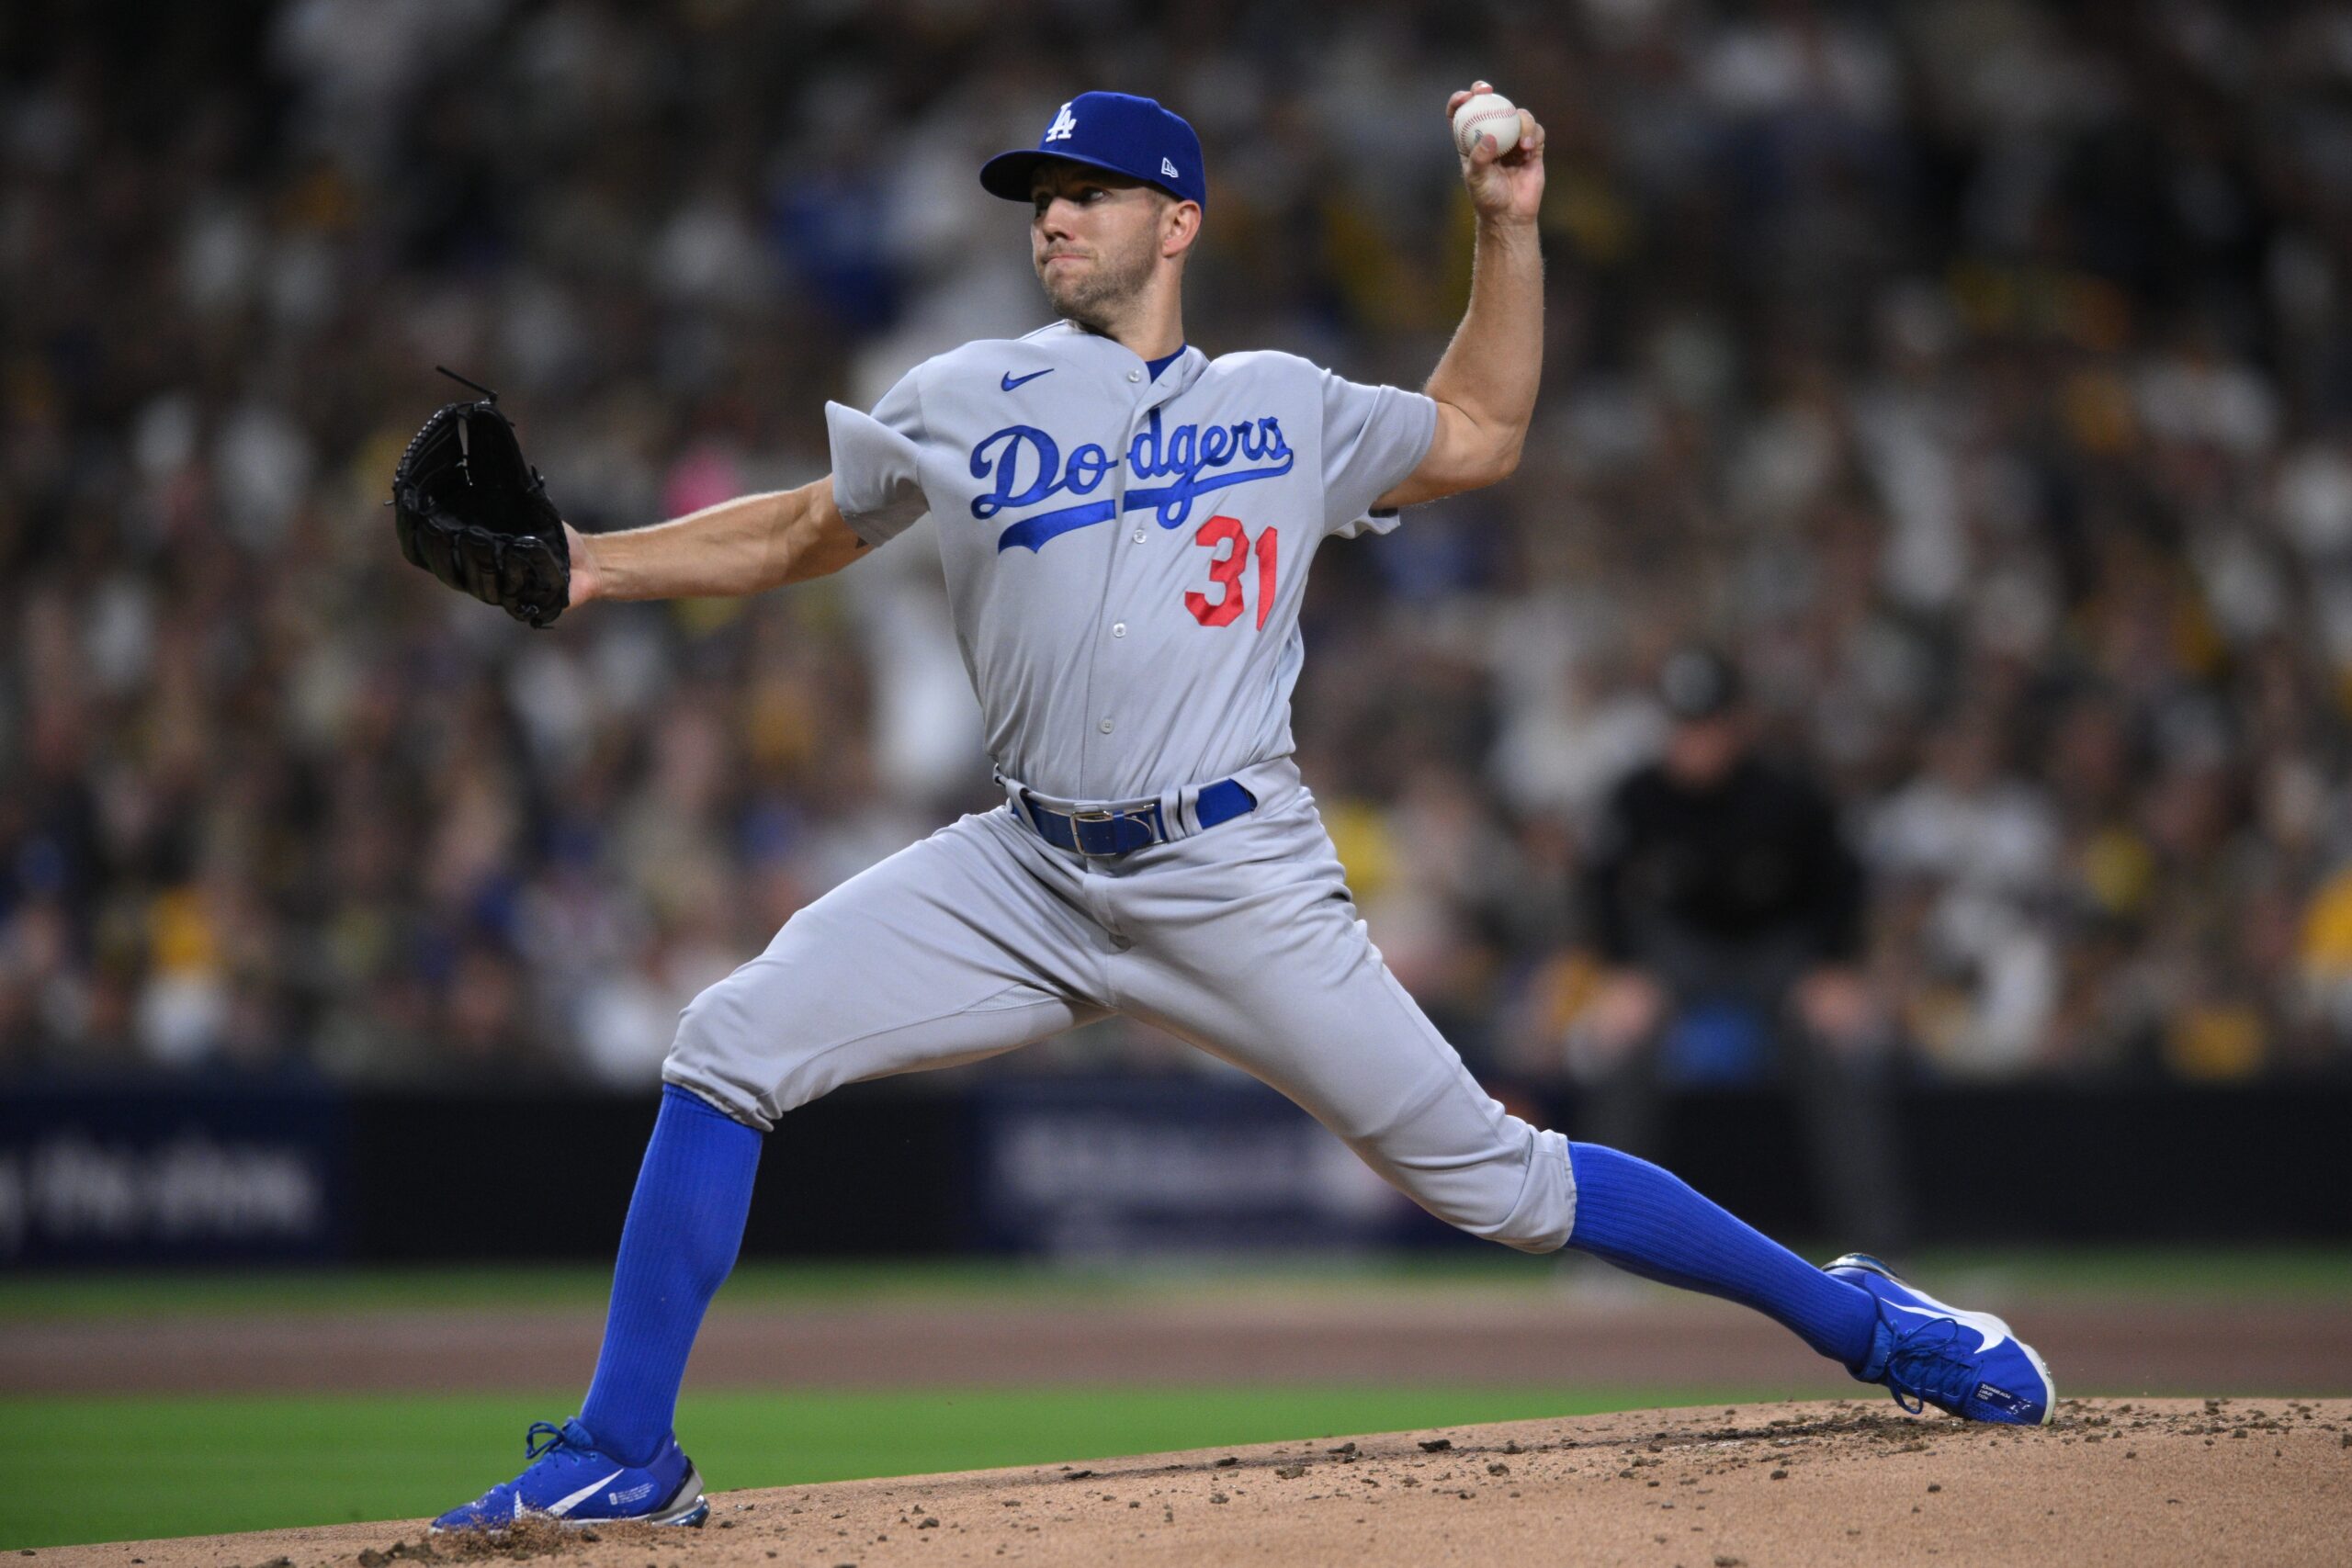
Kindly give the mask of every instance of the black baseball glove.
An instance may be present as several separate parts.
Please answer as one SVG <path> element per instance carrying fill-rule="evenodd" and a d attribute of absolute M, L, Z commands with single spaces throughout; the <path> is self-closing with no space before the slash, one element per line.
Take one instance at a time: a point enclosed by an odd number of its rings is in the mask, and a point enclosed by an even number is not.
<path fill-rule="evenodd" d="M 484 395 L 481 400 L 448 403 L 433 413 L 408 446 L 392 476 L 392 502 L 403 557 L 444 583 L 493 604 L 538 629 L 551 625 L 569 603 L 571 568 L 564 526 L 537 470 L 526 462 L 513 424 L 496 405 L 497 394 L 443 368 L 440 372 Z"/>

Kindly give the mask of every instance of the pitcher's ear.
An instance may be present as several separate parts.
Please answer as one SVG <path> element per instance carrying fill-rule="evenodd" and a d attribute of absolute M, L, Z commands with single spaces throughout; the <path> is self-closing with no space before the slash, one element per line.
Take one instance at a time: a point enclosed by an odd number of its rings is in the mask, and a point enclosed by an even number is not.
<path fill-rule="evenodd" d="M 1164 230 L 1164 254 L 1174 254 L 1190 248 L 1197 238 L 1202 224 L 1203 213 L 1198 204 L 1188 200 L 1172 200 L 1169 205 L 1167 225 Z"/>

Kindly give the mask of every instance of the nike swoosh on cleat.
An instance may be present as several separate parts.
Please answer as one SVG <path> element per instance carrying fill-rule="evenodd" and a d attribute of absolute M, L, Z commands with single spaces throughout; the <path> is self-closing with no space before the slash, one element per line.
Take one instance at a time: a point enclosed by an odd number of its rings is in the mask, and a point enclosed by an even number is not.
<path fill-rule="evenodd" d="M 1023 384 L 1051 372 L 1054 367 L 1049 367 L 1015 378 L 1011 372 L 1004 372 L 1001 379 L 1001 390 L 1010 391 Z"/>
<path fill-rule="evenodd" d="M 560 1517 L 568 1514 L 571 1509 L 592 1496 L 609 1483 L 619 1478 L 625 1472 L 625 1469 L 617 1469 L 609 1474 L 551 1505 L 546 1511 L 552 1517 Z"/>
<path fill-rule="evenodd" d="M 1949 1318 L 1958 1321 L 1977 1331 L 1983 1341 L 1976 1352 L 1980 1355 L 1987 1353 L 2010 1337 L 2007 1326 L 2000 1319 L 1990 1314 L 1954 1309 L 1938 1312 L 1888 1301 L 1887 1305 L 1928 1318 Z"/>

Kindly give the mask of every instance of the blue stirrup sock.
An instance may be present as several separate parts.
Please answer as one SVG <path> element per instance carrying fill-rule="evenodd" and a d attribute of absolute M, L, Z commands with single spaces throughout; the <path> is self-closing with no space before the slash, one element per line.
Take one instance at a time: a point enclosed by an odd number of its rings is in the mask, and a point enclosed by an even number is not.
<path fill-rule="evenodd" d="M 1733 1301 L 1763 1313 L 1794 1332 L 1817 1351 L 1852 1369 L 1871 1353 L 1879 1316 L 1875 1298 L 1863 1289 L 1834 1278 L 1752 1228 L 1658 1166 L 1605 1146 L 1572 1142 L 1569 1159 L 1576 1190 L 1575 1224 L 1566 1244 L 1645 1278 Z"/>
<path fill-rule="evenodd" d="M 763 1136 L 682 1088 L 667 1085 L 624 1226 L 606 1326 L 595 1374 L 580 1417 L 601 1452 L 625 1464 L 648 1462 L 672 1429 L 684 1370 L 706 1308 L 737 1260 Z"/>

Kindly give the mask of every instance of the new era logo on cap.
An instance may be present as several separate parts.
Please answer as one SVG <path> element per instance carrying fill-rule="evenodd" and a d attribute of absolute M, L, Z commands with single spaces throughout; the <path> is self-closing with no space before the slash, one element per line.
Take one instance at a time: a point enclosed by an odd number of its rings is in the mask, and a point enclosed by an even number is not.
<path fill-rule="evenodd" d="M 1015 149 L 989 160 L 980 172 L 982 186 L 999 197 L 1026 203 L 1031 199 L 1031 175 L 1039 164 L 1052 159 L 1112 171 L 1159 187 L 1179 197 L 1205 206 L 1205 185 L 1199 139 L 1186 121 L 1151 99 L 1125 94 L 1095 92 L 1080 95 L 1058 107 L 1035 148 Z"/>

